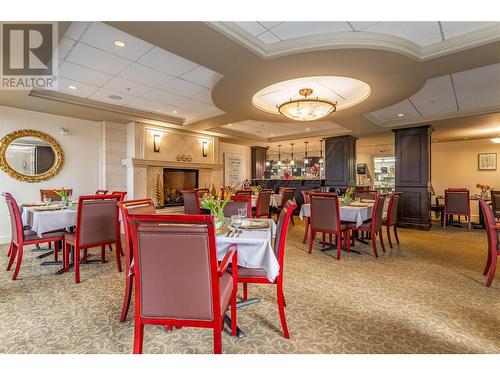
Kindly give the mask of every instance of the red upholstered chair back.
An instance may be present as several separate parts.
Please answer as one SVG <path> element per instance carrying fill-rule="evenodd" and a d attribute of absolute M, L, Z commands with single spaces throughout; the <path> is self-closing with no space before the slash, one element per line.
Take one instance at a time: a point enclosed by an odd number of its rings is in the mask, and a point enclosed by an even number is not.
<path fill-rule="evenodd" d="M 494 214 L 495 218 L 500 218 L 500 191 L 497 191 L 491 190 L 491 197 L 492 207 Z"/>
<path fill-rule="evenodd" d="M 148 199 L 142 199 L 126 201 L 119 201 L 118 204 L 121 214 L 124 227 L 125 235 L 125 253 L 127 269 L 127 273 L 130 266 L 131 261 L 133 257 L 133 250 L 132 246 L 130 226 L 127 220 L 129 215 L 152 215 L 156 214 L 155 206 L 151 199 L 147 198 Z"/>
<path fill-rule="evenodd" d="M 311 215 L 310 220 L 311 230 L 321 232 L 323 231 L 340 233 L 340 221 L 339 200 L 337 194 L 329 193 L 310 193 Z"/>
<path fill-rule="evenodd" d="M 100 195 L 100 194 L 104 195 L 108 193 L 108 190 L 103 189 L 99 189 L 98 191 L 97 189 L 95 195 Z"/>
<path fill-rule="evenodd" d="M 259 192 L 256 203 L 256 217 L 267 216 L 271 215 L 270 214 L 270 202 L 271 196 L 273 191 L 270 189 L 261 189 Z"/>
<path fill-rule="evenodd" d="M 220 303 L 219 280 L 217 272 L 217 263 L 214 219 L 209 215 L 130 215 L 128 219 L 131 227 L 134 257 L 134 263 L 136 282 L 136 303 L 142 317 L 189 320 L 212 320 L 214 316 L 220 316 Z"/>
<path fill-rule="evenodd" d="M 211 191 L 207 188 L 198 188 L 200 189 L 195 189 L 195 191 L 196 191 L 199 198 L 202 198 L 205 194 L 209 194 L 210 192 Z"/>
<path fill-rule="evenodd" d="M 252 199 L 250 195 L 233 195 L 229 198 L 233 201 L 241 202 L 245 202 L 247 205 L 247 213 L 248 217 L 250 217 L 252 212 Z"/>
<path fill-rule="evenodd" d="M 51 199 L 53 201 L 61 201 L 62 199 L 57 193 L 50 189 L 40 189 L 40 198 L 43 202 L 44 196 Z M 70 196 L 71 196 L 73 192 L 73 189 L 64 189 L 69 197 Z"/>
<path fill-rule="evenodd" d="M 113 195 L 119 195 L 120 197 L 119 202 L 124 201 L 125 197 L 127 194 L 127 192 L 125 191 L 114 191 L 110 194 Z"/>
<path fill-rule="evenodd" d="M 383 218 L 384 207 L 386 196 L 381 194 L 380 195 L 376 195 L 372 213 L 372 227 L 374 231 L 378 231 L 382 228 Z"/>
<path fill-rule="evenodd" d="M 90 196 L 80 196 L 78 203 L 78 212 L 75 238 L 78 245 L 89 245 L 120 240 L 119 221 L 119 209 L 117 204 L 120 198 L 120 195 L 94 195 Z"/>
<path fill-rule="evenodd" d="M 10 220 L 11 226 L 11 238 L 13 242 L 18 243 L 23 240 L 23 226 L 19 207 L 16 201 L 12 195 L 7 192 L 2 193 L 2 195 L 5 198 L 9 213 Z"/>
<path fill-rule="evenodd" d="M 184 204 L 184 208 L 185 214 L 194 215 L 199 215 L 200 213 L 200 202 L 198 192 L 195 190 L 183 190 L 182 192 Z"/>
<path fill-rule="evenodd" d="M 274 246 L 274 251 L 279 263 L 280 269 L 280 275 L 277 277 L 282 277 L 283 273 L 284 261 L 284 254 L 285 250 L 286 238 L 288 231 L 290 220 L 293 213 L 297 206 L 293 201 L 289 200 L 285 204 L 279 215 L 277 225 L 275 241 Z"/>
<path fill-rule="evenodd" d="M 387 215 L 387 225 L 391 226 L 395 224 L 396 224 L 397 218 L 397 213 L 399 201 L 401 197 L 402 193 L 398 192 L 396 192 L 392 194 L 388 204 Z"/>
<path fill-rule="evenodd" d="M 240 189 L 242 190 L 237 190 L 235 193 L 235 195 L 247 195 L 251 196 L 252 194 L 252 190 L 250 189 Z"/>
<path fill-rule="evenodd" d="M 247 215 L 251 216 L 251 211 L 248 211 L 248 202 L 244 200 L 239 201 L 231 200 L 226 203 L 226 204 L 223 210 L 224 217 L 230 217 L 233 215 L 237 215 L 239 209 L 246 209 L 247 211 Z"/>
<path fill-rule="evenodd" d="M 499 233 L 496 224 L 493 210 L 484 200 L 483 198 L 479 198 L 480 205 L 486 222 L 486 226 L 488 242 L 489 251 L 496 254 L 498 247 L 499 237 Z"/>
<path fill-rule="evenodd" d="M 285 188 L 282 192 L 282 199 L 281 203 L 280 208 L 284 207 L 284 206 L 288 200 L 294 200 L 294 196 L 295 194 L 296 188 Z"/>
<path fill-rule="evenodd" d="M 445 190 L 445 208 L 446 214 L 457 214 L 470 215 L 470 209 L 469 190 L 465 188 L 449 188 Z"/>
<path fill-rule="evenodd" d="M 315 193 L 317 193 L 321 191 L 317 189 L 312 189 L 310 190 L 304 190 L 301 192 L 303 197 L 304 204 L 310 204 L 310 194 Z"/>
<path fill-rule="evenodd" d="M 355 194 L 356 198 L 362 199 L 366 199 L 375 200 L 377 195 L 377 191 L 375 190 L 358 190 L 360 191 L 356 191 Z"/>

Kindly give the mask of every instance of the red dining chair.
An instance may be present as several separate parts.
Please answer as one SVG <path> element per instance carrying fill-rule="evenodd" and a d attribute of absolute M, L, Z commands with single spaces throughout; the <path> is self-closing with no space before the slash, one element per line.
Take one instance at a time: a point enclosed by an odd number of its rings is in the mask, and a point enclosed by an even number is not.
<path fill-rule="evenodd" d="M 120 197 L 119 202 L 124 201 L 125 197 L 127 194 L 127 192 L 125 191 L 114 191 L 110 194 L 113 195 L 119 195 Z"/>
<path fill-rule="evenodd" d="M 247 206 L 247 216 L 250 217 L 252 216 L 252 197 L 248 195 L 232 195 L 230 198 L 230 200 L 238 202 L 245 202 Z"/>
<path fill-rule="evenodd" d="M 489 273 L 486 283 L 486 287 L 490 287 L 493 281 L 496 271 L 497 259 L 500 254 L 500 244 L 499 240 L 500 230 L 496 224 L 493 209 L 485 202 L 483 198 L 479 198 L 480 206 L 482 210 L 486 223 L 487 236 L 488 242 L 488 256 L 486 264 L 482 275 L 486 275 Z"/>
<path fill-rule="evenodd" d="M 133 289 L 134 273 L 131 267 L 133 256 L 132 242 L 131 237 L 130 226 L 127 220 L 129 215 L 152 215 L 156 214 L 154 202 L 148 198 L 146 199 L 141 199 L 126 201 L 120 201 L 118 204 L 122 217 L 125 235 L 125 264 L 126 278 L 124 298 L 120 320 L 123 323 L 126 319 L 129 308 Z"/>
<path fill-rule="evenodd" d="M 231 262 L 236 270 L 237 258 L 236 245 L 232 245 L 218 265 L 214 218 L 209 215 L 129 215 L 128 220 L 131 230 L 134 256 L 135 296 L 134 354 L 142 353 L 144 329 L 145 324 L 185 327 L 213 328 L 214 346 L 214 354 L 222 353 L 222 332 L 225 313 L 231 304 L 232 335 L 236 336 L 236 298 L 238 274 L 228 272 L 228 267 Z"/>
<path fill-rule="evenodd" d="M 256 208 L 255 206 L 253 217 L 258 218 L 265 216 L 263 217 L 271 218 L 270 205 L 271 196 L 273 192 L 271 189 L 261 189 L 258 194 L 256 204 Z"/>
<path fill-rule="evenodd" d="M 278 217 L 280 213 L 287 201 L 290 200 L 294 201 L 294 199 L 296 188 L 291 188 L 285 187 L 281 192 L 282 197 L 281 202 L 279 206 L 276 211 L 277 211 L 277 215 Z M 292 225 L 294 225 L 293 214 L 293 212 L 291 218 Z"/>
<path fill-rule="evenodd" d="M 360 199 L 364 199 L 375 200 L 377 195 L 377 190 L 359 190 L 355 192 L 355 197 Z"/>
<path fill-rule="evenodd" d="M 74 258 L 75 282 L 80 284 L 80 251 L 84 250 L 84 262 L 86 262 L 87 254 L 87 249 L 101 246 L 101 262 L 105 262 L 105 245 L 115 244 L 117 268 L 120 273 L 122 271 L 121 264 L 121 254 L 122 250 L 120 232 L 120 226 L 118 209 L 119 195 L 92 195 L 90 196 L 81 196 L 78 201 L 77 220 L 76 229 L 74 233 L 66 233 L 64 239 L 64 267 L 66 271 L 69 269 L 69 260 L 70 246 L 74 247 Z"/>
<path fill-rule="evenodd" d="M 490 191 L 491 197 L 492 208 L 493 210 L 495 219 L 498 220 L 500 219 L 500 191 L 496 191 L 492 190 Z"/>
<path fill-rule="evenodd" d="M 200 201 L 199 196 L 196 190 L 182 190 L 183 199 L 184 203 L 184 208 L 185 214 L 194 215 L 198 215 L 201 213 L 200 206 Z"/>
<path fill-rule="evenodd" d="M 96 189 L 95 195 L 106 195 L 108 192 L 108 190 L 104 189 L 98 189 L 97 191 Z"/>
<path fill-rule="evenodd" d="M 236 200 L 229 200 L 226 204 L 223 209 L 223 216 L 229 218 L 234 215 L 238 215 L 238 210 L 241 209 L 246 209 L 247 211 L 247 216 L 250 211 L 248 211 L 248 202 L 245 200 L 238 201 Z"/>
<path fill-rule="evenodd" d="M 392 194 L 388 204 L 387 212 L 387 216 L 383 218 L 383 224 L 386 228 L 389 245 L 392 250 L 393 247 L 391 239 L 390 228 L 393 228 L 395 238 L 398 245 L 400 244 L 397 232 L 397 214 L 399 201 L 402 195 L 400 192 L 396 192 Z"/>
<path fill-rule="evenodd" d="M 468 222 L 468 230 L 471 230 L 470 200 L 469 190 L 465 188 L 449 188 L 445 190 L 445 196 L 444 219 L 443 224 L 445 228 L 449 218 L 453 219 L 453 215 L 458 215 L 460 220 L 460 216 L 463 214 Z"/>
<path fill-rule="evenodd" d="M 340 260 L 342 241 L 346 250 L 350 250 L 350 237 L 349 232 L 352 226 L 351 224 L 346 224 L 341 222 L 339 204 L 339 200 L 337 194 L 329 193 L 312 193 L 310 196 L 310 205 L 311 210 L 310 223 L 309 254 L 312 254 L 312 247 L 317 233 L 319 232 L 323 234 L 323 248 L 325 245 L 325 234 L 335 235 L 337 240 L 337 260 Z M 332 245 L 332 238 L 330 235 L 330 245 Z"/>
<path fill-rule="evenodd" d="M 313 189 L 311 190 L 305 190 L 301 191 L 301 193 L 303 197 L 303 203 L 306 204 L 310 204 L 310 194 L 315 192 L 319 192 L 321 191 L 317 189 Z M 303 243 L 305 244 L 307 240 L 309 229 L 309 221 L 310 223 L 309 217 L 306 216 L 304 219 L 305 219 L 304 224 L 304 230 Z"/>
<path fill-rule="evenodd" d="M 199 189 L 194 189 L 197 193 L 198 197 L 201 198 L 206 194 L 210 194 L 210 190 L 207 188 L 197 188 Z"/>
<path fill-rule="evenodd" d="M 57 260 L 57 253 L 59 249 L 59 243 L 62 243 L 65 234 L 64 230 L 45 233 L 43 233 L 41 239 L 37 234 L 37 233 L 23 227 L 21 216 L 17 203 L 13 196 L 9 193 L 6 192 L 1 194 L 5 198 L 8 207 L 11 225 L 11 241 L 8 252 L 9 256 L 7 271 L 11 269 L 12 265 L 16 260 L 16 266 L 11 280 L 16 280 L 19 274 L 20 268 L 22 263 L 24 246 L 55 242 L 54 252 L 55 260 Z"/>
<path fill-rule="evenodd" d="M 247 195 L 251 196 L 252 194 L 252 190 L 250 189 L 240 189 L 242 190 L 238 190 L 233 194 L 236 195 Z"/>
<path fill-rule="evenodd" d="M 353 228 L 353 230 L 362 232 L 366 232 L 370 233 L 371 241 L 375 257 L 379 258 L 378 257 L 376 242 L 376 236 L 379 235 L 379 241 L 383 251 L 385 252 L 385 248 L 382 231 L 383 215 L 385 200 L 386 196 L 381 194 L 376 197 L 372 212 L 372 218 L 361 225 L 357 227 Z"/>
<path fill-rule="evenodd" d="M 280 213 L 278 220 L 275 240 L 274 245 L 274 252 L 279 264 L 279 274 L 272 283 L 267 277 L 265 270 L 258 268 L 249 268 L 238 266 L 238 282 L 243 284 L 243 299 L 247 301 L 248 295 L 248 284 L 267 284 L 276 285 L 277 289 L 277 298 L 279 314 L 284 336 L 286 339 L 290 338 L 285 315 L 285 309 L 286 305 L 283 288 L 284 261 L 286 238 L 291 216 L 296 207 L 295 203 L 291 201 L 287 201 Z"/>

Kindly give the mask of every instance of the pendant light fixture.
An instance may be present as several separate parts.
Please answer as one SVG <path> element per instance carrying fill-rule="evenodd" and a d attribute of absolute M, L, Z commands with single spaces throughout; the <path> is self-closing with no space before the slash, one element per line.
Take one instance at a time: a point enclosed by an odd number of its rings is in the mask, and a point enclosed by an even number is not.
<path fill-rule="evenodd" d="M 320 139 L 320 156 L 319 163 L 322 164 L 324 163 L 323 156 L 323 139 Z"/>
<path fill-rule="evenodd" d="M 291 145 L 291 160 L 289 164 L 292 166 L 295 165 L 294 156 L 294 150 L 293 152 L 294 143 L 289 144 Z"/>
<path fill-rule="evenodd" d="M 305 152 L 304 165 L 308 165 L 309 164 L 308 155 L 308 151 L 307 147 L 309 142 L 305 141 L 307 142 L 303 142 L 305 143 Z"/>
<path fill-rule="evenodd" d="M 268 153 L 269 147 L 268 145 L 266 148 L 265 160 L 266 160 L 265 164 L 267 168 L 268 167 L 271 165 L 270 161 L 268 157 Z"/>
<path fill-rule="evenodd" d="M 280 154 L 281 145 L 278 145 L 278 163 L 277 163 L 280 168 L 281 166 L 281 152 Z"/>

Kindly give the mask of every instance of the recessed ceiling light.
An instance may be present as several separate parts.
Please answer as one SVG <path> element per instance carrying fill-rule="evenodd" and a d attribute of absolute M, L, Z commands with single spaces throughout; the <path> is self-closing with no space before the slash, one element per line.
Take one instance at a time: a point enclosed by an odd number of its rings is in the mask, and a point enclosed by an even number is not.
<path fill-rule="evenodd" d="M 124 41 L 120 40 L 115 40 L 114 43 L 117 47 L 125 47 L 126 45 L 126 43 Z"/>
<path fill-rule="evenodd" d="M 492 142 L 500 144 L 500 135 L 499 137 L 493 138 L 491 140 Z"/>
<path fill-rule="evenodd" d="M 180 112 L 177 110 L 173 110 L 172 113 L 177 114 Z"/>
<path fill-rule="evenodd" d="M 77 90 L 78 88 L 78 87 L 73 85 L 69 85 L 68 88 L 72 90 Z"/>
<path fill-rule="evenodd" d="M 231 127 L 233 125 L 231 124 L 227 124 L 228 127 Z"/>
<path fill-rule="evenodd" d="M 108 95 L 108 98 L 114 100 L 121 100 L 122 98 L 121 96 L 117 95 Z"/>
<path fill-rule="evenodd" d="M 309 128 L 307 128 L 304 130 L 308 131 L 311 129 Z"/>
<path fill-rule="evenodd" d="M 275 135 L 274 134 L 270 134 L 271 137 Z"/>
<path fill-rule="evenodd" d="M 403 113 L 400 113 L 396 116 L 401 117 L 405 116 L 404 115 Z"/>
<path fill-rule="evenodd" d="M 465 140 L 469 140 L 471 138 L 467 137 L 462 138 Z"/>

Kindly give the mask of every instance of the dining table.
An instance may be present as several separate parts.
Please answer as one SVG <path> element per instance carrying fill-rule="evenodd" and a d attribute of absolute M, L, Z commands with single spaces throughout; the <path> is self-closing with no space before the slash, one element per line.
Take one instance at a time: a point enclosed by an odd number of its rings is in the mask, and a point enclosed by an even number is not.
<path fill-rule="evenodd" d="M 272 194 L 270 198 L 270 207 L 272 207 L 276 208 L 280 207 L 282 199 L 282 194 Z M 258 196 L 256 195 L 252 195 L 251 197 L 252 207 L 255 208 L 257 203 Z"/>
<path fill-rule="evenodd" d="M 36 232 L 37 236 L 42 237 L 43 233 L 58 230 L 65 229 L 69 232 L 72 227 L 76 225 L 77 219 L 77 210 L 73 207 L 61 207 L 57 205 L 47 206 L 39 206 L 21 205 L 21 217 L 23 224 L 30 226 L 32 231 Z"/>

